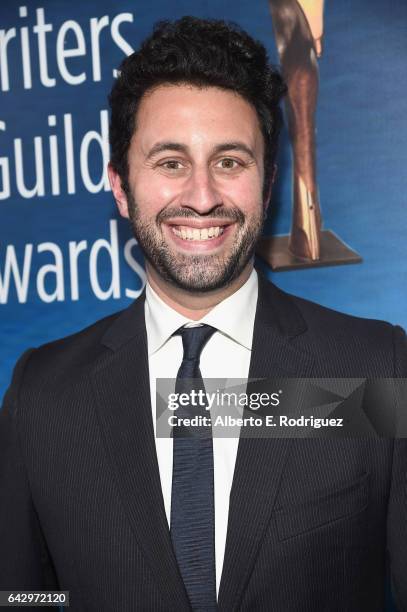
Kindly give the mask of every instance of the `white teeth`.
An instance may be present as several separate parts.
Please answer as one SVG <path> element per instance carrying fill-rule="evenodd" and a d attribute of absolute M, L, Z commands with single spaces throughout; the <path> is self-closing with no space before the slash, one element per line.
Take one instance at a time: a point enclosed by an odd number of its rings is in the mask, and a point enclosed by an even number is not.
<path fill-rule="evenodd" d="M 208 240 L 212 238 L 215 238 L 224 233 L 224 227 L 219 227 L 221 226 L 199 229 L 185 226 L 177 228 L 173 226 L 172 231 L 179 237 L 185 240 L 196 240 L 201 241 Z"/>

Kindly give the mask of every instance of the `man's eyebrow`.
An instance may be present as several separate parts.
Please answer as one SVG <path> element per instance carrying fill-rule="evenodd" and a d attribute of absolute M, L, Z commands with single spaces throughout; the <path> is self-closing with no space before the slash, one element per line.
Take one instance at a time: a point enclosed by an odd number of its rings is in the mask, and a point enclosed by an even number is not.
<path fill-rule="evenodd" d="M 187 146 L 180 143 L 169 141 L 165 141 L 161 142 L 158 142 L 152 147 L 148 153 L 147 160 L 164 151 L 186 152 L 188 148 Z"/>
<path fill-rule="evenodd" d="M 189 150 L 186 145 L 178 142 L 168 141 L 161 142 L 158 142 L 148 151 L 147 160 L 164 151 L 173 151 L 185 153 Z M 254 154 L 251 148 L 244 143 L 239 141 L 232 141 L 218 144 L 213 149 L 213 154 L 217 154 L 229 151 L 241 151 L 245 153 L 254 160 Z"/>
<path fill-rule="evenodd" d="M 242 142 L 238 141 L 233 141 L 231 142 L 227 142 L 219 144 L 214 147 L 214 154 L 222 153 L 228 151 L 241 151 L 245 153 L 253 159 L 255 158 L 253 150 L 249 146 Z"/>

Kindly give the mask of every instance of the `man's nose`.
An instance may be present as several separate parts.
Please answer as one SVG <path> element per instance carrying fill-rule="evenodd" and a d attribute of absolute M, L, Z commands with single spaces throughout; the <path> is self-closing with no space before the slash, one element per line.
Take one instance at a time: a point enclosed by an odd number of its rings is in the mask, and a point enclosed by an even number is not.
<path fill-rule="evenodd" d="M 185 187 L 182 204 L 187 207 L 191 208 L 201 215 L 206 214 L 218 206 L 222 205 L 222 200 L 220 195 L 216 188 L 214 180 L 210 173 L 209 169 L 200 169 L 192 172 Z"/>

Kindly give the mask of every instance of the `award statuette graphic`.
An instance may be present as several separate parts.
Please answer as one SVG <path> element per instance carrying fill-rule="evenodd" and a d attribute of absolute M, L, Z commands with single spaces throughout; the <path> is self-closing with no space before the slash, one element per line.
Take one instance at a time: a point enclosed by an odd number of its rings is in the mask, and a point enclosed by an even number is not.
<path fill-rule="evenodd" d="M 274 270 L 284 270 L 362 262 L 362 258 L 350 248 L 331 230 L 322 229 L 322 220 L 317 183 L 316 170 L 315 115 L 317 103 L 319 78 L 318 59 L 322 54 L 324 0 L 269 0 L 278 53 L 280 60 L 282 73 L 288 88 L 286 100 L 286 112 L 293 159 L 293 205 L 291 235 L 280 235 L 262 238 L 259 242 L 257 252 Z"/>

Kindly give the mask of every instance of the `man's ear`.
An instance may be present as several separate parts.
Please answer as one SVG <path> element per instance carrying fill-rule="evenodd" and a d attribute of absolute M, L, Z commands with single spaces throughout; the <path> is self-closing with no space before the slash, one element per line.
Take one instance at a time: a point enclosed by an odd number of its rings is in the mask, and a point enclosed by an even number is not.
<path fill-rule="evenodd" d="M 113 164 L 109 163 L 107 168 L 108 176 L 113 195 L 117 205 L 119 212 L 122 217 L 129 218 L 128 205 L 127 197 L 122 187 L 121 177 L 119 175 L 112 165 Z"/>
<path fill-rule="evenodd" d="M 277 173 L 277 166 L 278 165 L 274 164 L 268 182 L 267 189 L 265 193 L 264 204 L 263 202 L 264 212 L 265 217 L 267 213 L 267 212 L 271 199 L 273 185 L 275 181 Z"/>

